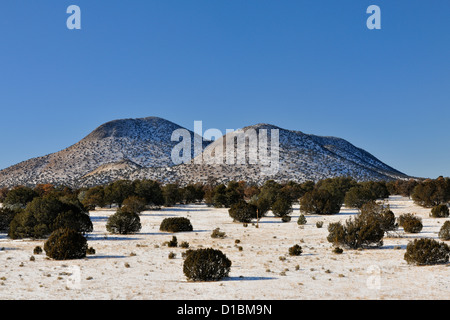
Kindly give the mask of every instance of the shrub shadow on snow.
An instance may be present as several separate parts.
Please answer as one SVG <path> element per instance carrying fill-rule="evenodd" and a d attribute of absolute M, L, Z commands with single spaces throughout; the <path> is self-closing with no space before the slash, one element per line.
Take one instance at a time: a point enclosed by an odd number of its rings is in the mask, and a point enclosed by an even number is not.
<path fill-rule="evenodd" d="M 169 207 L 165 208 L 162 208 L 160 211 L 181 211 L 189 213 L 190 212 L 197 212 L 208 211 L 211 209 L 205 208 L 201 208 L 183 207 Z"/>
<path fill-rule="evenodd" d="M 275 280 L 279 278 L 273 277 L 256 277 L 240 276 L 238 277 L 228 277 L 223 279 L 222 281 L 252 281 L 269 280 Z"/>
<path fill-rule="evenodd" d="M 112 259 L 125 258 L 128 256 L 120 255 L 89 255 L 85 257 L 90 260 L 93 259 Z"/>
<path fill-rule="evenodd" d="M 406 244 L 404 245 L 390 245 L 382 246 L 376 249 L 385 249 L 392 250 L 390 249 L 395 250 L 406 250 L 407 245 Z"/>
<path fill-rule="evenodd" d="M 259 224 L 284 224 L 284 223 L 281 219 L 280 217 L 278 220 L 261 220 L 260 219 Z M 256 225 L 256 222 L 255 223 Z"/>
<path fill-rule="evenodd" d="M 108 220 L 108 216 L 90 216 L 91 221 L 94 222 L 99 222 Z"/>
<path fill-rule="evenodd" d="M 142 240 L 141 238 L 133 237 L 130 236 L 130 237 L 115 235 L 111 234 L 112 235 L 107 234 L 109 235 L 89 235 L 87 238 L 88 241 L 106 241 L 110 240 L 117 241 Z"/>
<path fill-rule="evenodd" d="M 11 251 L 20 250 L 20 249 L 12 247 L 0 247 L 0 252 L 5 251 Z"/>
<path fill-rule="evenodd" d="M 165 214 L 159 213 L 142 213 L 138 214 L 141 216 L 156 217 L 175 217 L 178 215 L 172 214 L 168 214 L 170 213 Z"/>

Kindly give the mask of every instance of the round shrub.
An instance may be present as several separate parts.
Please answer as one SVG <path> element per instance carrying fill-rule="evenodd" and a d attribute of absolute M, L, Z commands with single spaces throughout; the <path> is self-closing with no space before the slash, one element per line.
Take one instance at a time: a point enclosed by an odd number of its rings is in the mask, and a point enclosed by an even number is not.
<path fill-rule="evenodd" d="M 211 238 L 225 238 L 226 235 L 225 232 L 220 231 L 220 228 L 215 228 L 217 229 L 214 229 L 211 235 Z"/>
<path fill-rule="evenodd" d="M 337 246 L 340 245 L 352 249 L 374 246 L 381 246 L 383 243 L 384 232 L 380 220 L 373 215 L 358 215 L 353 219 L 351 218 L 346 221 L 344 225 L 340 222 L 330 223 L 328 227 L 329 235 L 327 236 L 327 240 Z"/>
<path fill-rule="evenodd" d="M 85 258 L 88 247 L 86 238 L 80 233 L 72 229 L 68 228 L 62 228 L 56 230 L 51 234 L 46 242 L 45 241 L 44 248 L 47 256 L 53 259 L 58 260 L 76 259 Z"/>
<path fill-rule="evenodd" d="M 301 255 L 302 251 L 302 247 L 297 244 L 289 248 L 289 255 L 293 256 L 297 256 Z"/>
<path fill-rule="evenodd" d="M 421 218 L 416 216 L 415 215 L 410 213 L 405 213 L 407 214 L 402 214 L 399 218 L 399 225 L 403 228 L 405 232 L 410 233 L 418 233 L 422 230 L 423 226 Z"/>
<path fill-rule="evenodd" d="M 41 254 L 43 250 L 42 249 L 40 246 L 36 246 L 33 250 L 33 253 L 36 254 Z"/>
<path fill-rule="evenodd" d="M 450 221 L 446 221 L 441 228 L 438 235 L 440 239 L 445 241 L 450 240 Z"/>
<path fill-rule="evenodd" d="M 412 242 L 409 242 L 404 257 L 408 264 L 423 265 L 445 264 L 449 261 L 450 249 L 447 244 L 431 239 L 424 238 L 422 239 L 416 239 Z"/>
<path fill-rule="evenodd" d="M 36 197 L 27 205 L 25 209 L 16 214 L 10 224 L 9 235 L 12 239 L 25 238 L 45 238 L 52 233 L 56 229 L 69 227 L 79 232 L 91 232 L 93 229 L 92 223 L 88 214 L 85 210 L 81 203 L 69 201 L 50 196 L 45 197 Z"/>
<path fill-rule="evenodd" d="M 344 202 L 347 207 L 358 208 L 360 208 L 366 203 L 377 199 L 377 197 L 371 189 L 362 185 L 358 185 L 349 189 L 346 193 L 344 198 Z"/>
<path fill-rule="evenodd" d="M 304 194 L 300 201 L 300 212 L 308 214 L 334 214 L 339 213 L 342 205 L 342 199 L 338 196 L 333 194 L 326 190 L 322 189 L 315 189 L 311 191 Z"/>
<path fill-rule="evenodd" d="M 282 222 L 290 222 L 291 220 L 291 216 L 285 215 L 286 216 L 282 216 L 281 219 Z"/>
<path fill-rule="evenodd" d="M 160 231 L 175 232 L 193 231 L 193 228 L 191 224 L 190 220 L 184 217 L 173 217 L 171 218 L 166 218 L 161 222 L 160 227 Z"/>
<path fill-rule="evenodd" d="M 305 218 L 304 214 L 300 214 L 299 219 L 298 217 L 297 224 L 300 225 L 305 225 L 307 223 L 307 219 Z"/>
<path fill-rule="evenodd" d="M 115 214 L 111 215 L 108 219 L 106 225 L 106 230 L 114 234 L 129 234 L 134 233 L 140 231 L 141 227 L 140 219 L 138 214 L 133 212 L 126 211 L 118 209 Z"/>
<path fill-rule="evenodd" d="M 272 205 L 271 209 L 273 214 L 278 217 L 283 217 L 289 215 L 292 211 L 292 204 L 290 200 L 286 197 L 279 196 L 276 200 Z"/>
<path fill-rule="evenodd" d="M 430 216 L 436 218 L 445 218 L 449 216 L 449 209 L 447 205 L 445 204 L 440 204 L 440 205 L 433 207 L 431 210 Z"/>
<path fill-rule="evenodd" d="M 381 204 L 377 204 L 374 200 L 367 202 L 361 206 L 360 211 L 360 215 L 366 217 L 371 217 L 371 219 L 377 219 L 381 225 L 382 229 L 386 232 L 387 231 L 393 231 L 397 229 L 398 225 L 396 222 L 395 214 L 391 211 L 389 206 L 385 206 Z"/>
<path fill-rule="evenodd" d="M 257 216 L 257 208 L 255 205 L 248 203 L 244 201 L 239 201 L 239 202 L 232 205 L 231 206 L 228 212 L 229 212 L 230 217 L 234 219 L 233 220 L 238 222 L 247 223 L 251 222 L 251 220 L 256 218 Z"/>
<path fill-rule="evenodd" d="M 208 248 L 207 249 L 187 250 L 186 257 L 183 266 L 183 271 L 185 275 L 189 280 L 198 281 L 217 281 L 228 276 L 232 264 L 225 254 L 219 250 Z"/>
<path fill-rule="evenodd" d="M 337 254 L 341 254 L 343 253 L 343 249 L 339 247 L 334 247 L 332 251 L 333 251 L 333 253 Z"/>
<path fill-rule="evenodd" d="M 8 206 L 25 208 L 27 204 L 33 200 L 34 198 L 38 196 L 38 194 L 32 189 L 28 187 L 23 186 L 19 186 L 14 188 L 8 192 L 6 197 L 3 201 L 3 206 L 8 207 Z"/>

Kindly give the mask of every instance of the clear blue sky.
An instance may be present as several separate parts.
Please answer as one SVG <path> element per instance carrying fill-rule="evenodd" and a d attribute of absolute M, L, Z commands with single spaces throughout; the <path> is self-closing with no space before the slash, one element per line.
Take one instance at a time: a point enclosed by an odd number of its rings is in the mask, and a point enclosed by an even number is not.
<path fill-rule="evenodd" d="M 381 160 L 407 174 L 425 177 L 450 176 L 450 0 L 339 0 L 132 0 L 128 1 L 0 0 L 0 126 L 1 146 L 0 169 L 25 160 L 61 150 L 77 142 L 102 123 L 115 119 L 159 116 L 191 129 L 195 120 L 203 120 L 203 128 L 232 129 L 263 122 L 312 134 L 338 136 L 370 152 Z M 382 30 L 368 30 L 366 8 L 373 3 L 381 8 Z M 81 7 L 81 30 L 68 30 L 66 8 L 73 3 Z"/>

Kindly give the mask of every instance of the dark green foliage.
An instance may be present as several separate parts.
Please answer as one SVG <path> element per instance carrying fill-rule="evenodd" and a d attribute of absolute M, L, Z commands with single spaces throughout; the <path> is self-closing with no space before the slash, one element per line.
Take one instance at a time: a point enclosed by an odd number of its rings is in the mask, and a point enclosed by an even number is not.
<path fill-rule="evenodd" d="M 242 201 L 232 205 L 231 207 L 228 211 L 230 216 L 233 220 L 238 222 L 247 223 L 251 222 L 251 220 L 256 218 L 256 213 L 257 208 L 253 205 L 242 200 Z"/>
<path fill-rule="evenodd" d="M 0 208 L 0 232 L 4 232 L 8 233 L 9 232 L 10 224 L 14 217 L 20 210 L 21 209 L 11 209 L 7 207 L 4 207 Z"/>
<path fill-rule="evenodd" d="M 316 224 L 317 229 L 318 228 L 322 228 L 323 226 L 323 221 L 317 221 Z"/>
<path fill-rule="evenodd" d="M 408 264 L 423 265 L 445 264 L 449 261 L 450 249 L 447 244 L 431 239 L 425 238 L 421 239 L 416 239 L 413 241 L 408 243 L 404 257 Z"/>
<path fill-rule="evenodd" d="M 351 188 L 357 185 L 356 181 L 349 177 L 338 177 L 334 178 L 330 178 L 318 181 L 314 188 L 321 190 L 326 190 L 331 194 L 337 199 L 339 199 L 340 204 L 344 203 L 345 193 Z"/>
<path fill-rule="evenodd" d="M 243 201 L 244 197 L 244 191 L 240 184 L 231 180 L 226 187 L 224 184 L 217 185 L 213 190 L 212 201 L 213 206 L 219 208 L 230 208 L 234 204 L 239 203 L 237 202 Z"/>
<path fill-rule="evenodd" d="M 0 203 L 4 203 L 4 202 L 9 191 L 9 189 L 5 187 L 1 188 L 0 189 Z"/>
<path fill-rule="evenodd" d="M 33 250 L 33 253 L 36 254 L 41 254 L 43 251 L 41 247 L 40 246 L 36 246 Z"/>
<path fill-rule="evenodd" d="M 399 180 L 391 181 L 386 183 L 387 188 L 390 194 L 395 195 L 400 195 L 406 197 L 410 197 L 413 191 L 413 190 L 418 183 L 416 180 L 412 179 L 408 180 Z"/>
<path fill-rule="evenodd" d="M 70 198 L 64 198 L 59 199 L 52 195 L 34 198 L 27 206 L 24 210 L 16 214 L 10 224 L 9 236 L 13 239 L 22 238 L 44 238 L 57 229 L 61 227 L 69 227 L 74 229 L 79 232 L 91 232 L 93 228 L 89 216 L 82 205 L 78 200 Z"/>
<path fill-rule="evenodd" d="M 80 196 L 81 196 L 80 200 L 83 205 L 88 209 L 91 210 L 95 210 L 95 207 L 104 207 L 106 204 L 105 195 L 105 191 L 103 186 L 96 186 L 91 188 L 90 188 L 82 193 L 80 191 Z"/>
<path fill-rule="evenodd" d="M 305 218 L 304 214 L 300 214 L 299 219 L 298 217 L 297 224 L 300 225 L 305 225 L 307 223 L 307 219 Z"/>
<path fill-rule="evenodd" d="M 182 200 L 182 195 L 180 187 L 176 184 L 168 184 L 162 187 L 162 191 L 164 199 L 164 206 L 168 207 L 173 206 L 181 202 Z"/>
<path fill-rule="evenodd" d="M 271 207 L 272 205 L 277 199 L 281 192 L 282 186 L 278 183 L 273 180 L 267 180 L 261 188 L 261 190 L 259 194 L 259 198 L 266 198 Z"/>
<path fill-rule="evenodd" d="M 373 219 L 378 219 L 382 229 L 386 232 L 389 231 L 395 231 L 398 227 L 394 213 L 390 210 L 389 206 L 383 206 L 385 205 L 378 204 L 374 201 L 369 201 L 363 205 L 360 209 L 360 215 L 372 215 Z"/>
<path fill-rule="evenodd" d="M 448 204 L 441 204 L 432 208 L 431 211 L 430 216 L 436 218 L 445 218 L 449 216 L 449 209 L 447 205 Z"/>
<path fill-rule="evenodd" d="M 294 183 L 289 183 L 282 185 L 272 180 L 268 180 L 262 187 L 258 195 L 251 199 L 250 203 L 257 206 L 258 212 L 258 217 L 263 217 L 271 208 L 273 214 L 278 217 L 286 216 L 292 212 L 292 203 L 297 199 L 296 197 L 304 193 L 301 185 Z"/>
<path fill-rule="evenodd" d="M 380 219 L 373 215 L 363 215 L 359 214 L 353 219 L 351 218 L 346 221 L 344 225 L 340 222 L 334 223 L 330 223 L 328 227 L 329 235 L 327 236 L 327 240 L 337 246 L 340 245 L 352 249 L 374 246 L 381 246 L 383 242 L 384 231 L 381 224 Z"/>
<path fill-rule="evenodd" d="M 173 236 L 171 240 L 168 243 L 168 247 L 176 247 L 178 246 L 178 242 L 176 236 Z"/>
<path fill-rule="evenodd" d="M 94 255 L 96 252 L 94 248 L 93 247 L 89 247 L 86 251 L 86 254 L 89 255 Z"/>
<path fill-rule="evenodd" d="M 175 259 L 176 257 L 176 253 L 172 252 L 170 252 L 168 256 L 169 259 Z"/>
<path fill-rule="evenodd" d="M 390 231 L 394 231 L 398 229 L 398 223 L 396 223 L 396 218 L 394 213 L 390 210 L 385 210 L 380 214 L 381 224 L 381 228 L 386 232 Z"/>
<path fill-rule="evenodd" d="M 253 196 L 249 202 L 249 203 L 255 206 L 257 206 L 256 207 L 258 211 L 258 218 L 264 217 L 270 209 L 271 208 L 271 204 L 270 201 L 267 197 Z"/>
<path fill-rule="evenodd" d="M 385 182 L 379 182 L 370 181 L 366 182 L 363 182 L 349 189 L 346 194 L 344 198 L 344 202 L 347 207 L 360 208 L 366 203 L 370 201 L 375 201 L 375 200 L 389 197 L 389 192 Z"/>
<path fill-rule="evenodd" d="M 225 232 L 221 232 L 220 229 L 221 228 L 217 228 L 215 229 L 214 229 L 211 235 L 212 238 L 225 238 Z"/>
<path fill-rule="evenodd" d="M 151 206 L 149 207 L 157 208 L 163 205 L 165 200 L 164 201 L 164 196 L 160 184 L 156 181 L 145 179 L 141 180 L 137 180 L 133 181 L 134 189 L 134 195 L 145 200 L 146 205 Z"/>
<path fill-rule="evenodd" d="M 307 214 L 334 214 L 339 213 L 342 205 L 342 202 L 339 196 L 335 195 L 324 189 L 315 189 L 306 193 L 300 200 L 300 212 Z"/>
<path fill-rule="evenodd" d="M 180 247 L 185 249 L 189 247 L 189 243 L 185 241 L 184 241 L 180 243 Z"/>
<path fill-rule="evenodd" d="M 415 215 L 410 213 L 400 215 L 398 222 L 399 226 L 403 227 L 404 231 L 408 233 L 418 233 L 422 230 L 423 226 L 421 218 L 416 216 Z"/>
<path fill-rule="evenodd" d="M 224 184 L 220 184 L 214 188 L 212 199 L 212 203 L 214 207 L 219 208 L 224 207 L 228 207 L 228 203 L 226 195 L 226 187 Z"/>
<path fill-rule="evenodd" d="M 51 258 L 56 260 L 79 259 L 85 257 L 88 247 L 86 238 L 80 233 L 72 229 L 68 228 L 56 229 L 58 230 L 53 231 L 44 245 L 44 249 L 47 256 Z"/>
<path fill-rule="evenodd" d="M 185 275 L 189 280 L 198 281 L 217 281 L 222 279 L 228 277 L 232 263 L 220 250 L 209 248 L 205 249 L 191 250 L 187 251 L 185 260 L 183 266 L 183 271 Z"/>
<path fill-rule="evenodd" d="M 280 190 L 279 191 L 281 195 L 285 198 L 286 198 L 292 203 L 298 201 L 306 192 L 310 191 L 309 188 L 309 184 L 307 183 L 300 184 L 293 181 L 290 181 L 286 183 L 281 185 L 282 186 Z"/>
<path fill-rule="evenodd" d="M 369 181 L 365 182 L 361 182 L 360 185 L 364 188 L 371 191 L 372 195 L 373 193 L 374 200 L 388 198 L 390 194 L 385 182 L 381 181 Z"/>
<path fill-rule="evenodd" d="M 275 216 L 279 217 L 283 217 L 288 215 L 292 213 L 292 204 L 291 200 L 287 197 L 282 195 L 279 195 L 276 199 L 274 203 L 272 205 L 272 212 Z"/>
<path fill-rule="evenodd" d="M 440 177 L 434 180 L 426 180 L 417 184 L 412 192 L 411 196 L 415 203 L 424 207 L 432 207 L 436 206 L 440 204 L 444 204 L 450 201 L 450 179 L 447 178 Z"/>
<path fill-rule="evenodd" d="M 297 256 L 301 255 L 303 251 L 302 252 L 302 247 L 299 245 L 297 244 L 289 248 L 289 255 L 293 256 Z"/>
<path fill-rule="evenodd" d="M 13 207 L 25 208 L 28 203 L 31 202 L 34 198 L 38 196 L 38 194 L 32 189 L 28 187 L 23 186 L 19 186 L 14 188 L 8 192 L 6 197 L 3 202 L 3 206 L 10 207 L 15 208 Z"/>
<path fill-rule="evenodd" d="M 333 249 L 333 253 L 337 254 L 341 254 L 343 253 L 343 249 L 339 247 L 334 247 Z"/>
<path fill-rule="evenodd" d="M 104 188 L 105 203 L 110 204 L 117 204 L 120 208 L 124 200 L 130 196 L 133 195 L 134 189 L 132 182 L 127 180 L 118 180 L 111 183 Z"/>
<path fill-rule="evenodd" d="M 88 214 L 84 212 L 80 211 L 76 209 L 69 209 L 58 214 L 56 218 L 52 227 L 53 229 L 64 228 L 64 227 L 71 228 L 79 232 L 83 233 L 88 233 L 93 231 L 93 225 L 91 220 Z"/>
<path fill-rule="evenodd" d="M 178 232 L 193 231 L 193 228 L 191 223 L 190 220 L 184 217 L 173 217 L 169 218 L 165 218 L 161 223 L 160 228 L 161 231 L 174 232 Z"/>
<path fill-rule="evenodd" d="M 445 221 L 445 222 L 440 229 L 440 230 L 438 235 L 440 239 L 446 241 L 450 240 L 450 221 Z"/>
<path fill-rule="evenodd" d="M 137 196 L 130 196 L 123 201 L 122 205 L 122 209 L 129 212 L 133 212 L 138 214 L 145 210 L 146 204 L 146 203 L 145 199 Z"/>
<path fill-rule="evenodd" d="M 114 234 L 128 234 L 135 233 L 140 231 L 141 227 L 140 219 L 138 214 L 134 212 L 123 210 L 119 208 L 116 212 L 108 218 L 106 225 L 106 230 Z"/>
<path fill-rule="evenodd" d="M 347 207 L 360 208 L 366 203 L 370 201 L 373 201 L 377 199 L 375 195 L 374 195 L 372 191 L 359 185 L 360 186 L 352 187 L 346 194 L 344 200 L 344 202 Z"/>
<path fill-rule="evenodd" d="M 189 203 L 194 203 L 201 202 L 205 196 L 205 192 L 202 185 L 200 184 L 190 184 L 181 189 L 182 196 L 184 203 L 188 204 Z"/>
<path fill-rule="evenodd" d="M 285 215 L 281 217 L 281 221 L 284 222 L 290 222 L 291 220 L 291 216 Z"/>

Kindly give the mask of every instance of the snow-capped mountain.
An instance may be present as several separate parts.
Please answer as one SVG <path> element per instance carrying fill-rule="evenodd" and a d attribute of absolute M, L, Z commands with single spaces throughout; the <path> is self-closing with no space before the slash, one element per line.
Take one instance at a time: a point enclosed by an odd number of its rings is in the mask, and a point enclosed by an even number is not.
<path fill-rule="evenodd" d="M 226 141 L 232 137 L 230 133 L 213 142 L 203 141 L 203 153 L 192 159 L 190 163 L 175 165 L 170 157 L 173 149 L 179 142 L 171 141 L 172 132 L 182 127 L 161 118 L 150 117 L 148 118 L 116 120 L 103 124 L 78 143 L 64 150 L 42 157 L 31 159 L 0 171 L 0 186 L 33 185 L 40 183 L 62 184 L 76 187 L 103 184 L 119 179 L 153 179 L 165 183 L 177 182 L 181 184 L 200 182 L 226 183 L 231 180 L 243 180 L 260 184 L 269 179 L 280 181 L 291 180 L 301 182 L 309 180 L 315 181 L 329 177 L 350 176 L 359 181 L 372 180 L 386 180 L 408 178 L 408 176 L 382 162 L 366 151 L 353 145 L 346 140 L 334 137 L 323 137 L 280 128 L 269 124 L 259 124 L 243 128 L 242 131 L 249 137 L 256 133 L 257 144 L 253 145 L 250 138 L 245 139 L 245 150 L 240 147 L 238 138 L 228 145 L 228 150 Z M 226 151 L 234 153 L 231 163 L 226 161 Z M 191 156 L 193 156 L 194 134 L 188 130 L 191 137 Z M 261 155 L 268 154 L 268 163 L 263 163 Z M 239 162 L 238 156 L 245 152 L 244 162 Z M 266 171 L 272 166 L 276 165 L 276 170 Z M 276 141 L 276 145 L 271 142 Z"/>
<path fill-rule="evenodd" d="M 170 121 L 156 117 L 147 117 L 147 118 L 115 120 L 103 124 L 77 143 L 61 151 L 44 156 L 31 159 L 12 166 L 0 171 L 0 186 L 31 185 L 42 183 L 63 184 L 72 186 L 77 185 L 79 179 L 90 173 L 95 175 L 105 171 L 114 170 L 128 171 L 137 169 L 141 167 L 163 167 L 172 165 L 171 154 L 172 149 L 178 142 L 171 141 L 171 135 L 174 130 L 184 128 Z M 193 133 L 188 130 L 193 137 Z"/>

